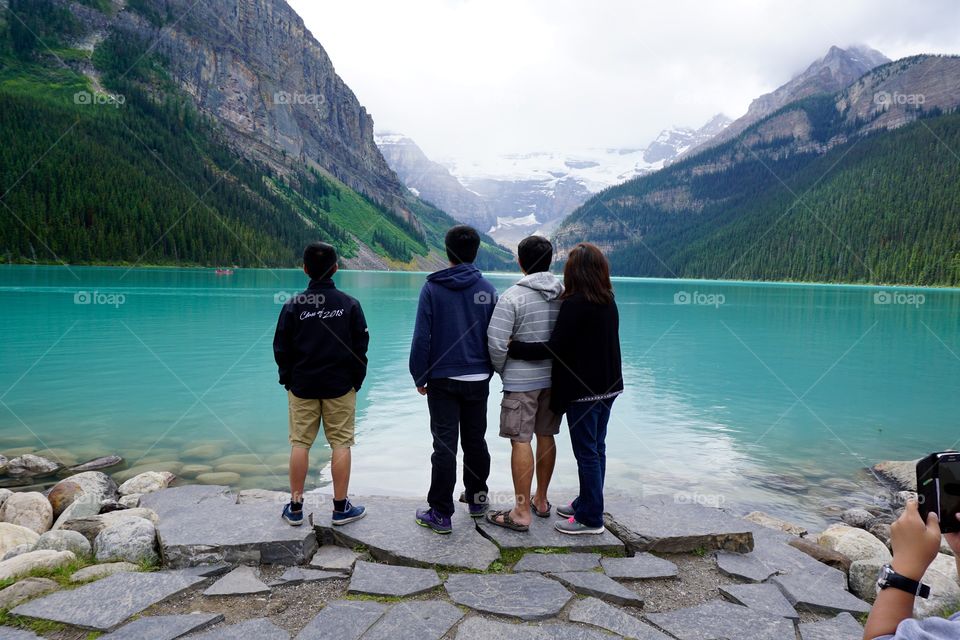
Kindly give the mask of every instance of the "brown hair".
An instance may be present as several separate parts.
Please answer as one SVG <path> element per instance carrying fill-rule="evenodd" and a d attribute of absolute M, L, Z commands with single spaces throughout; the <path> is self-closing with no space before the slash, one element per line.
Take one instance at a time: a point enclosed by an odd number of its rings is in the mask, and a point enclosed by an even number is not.
<path fill-rule="evenodd" d="M 598 304 L 610 304 L 613 300 L 614 296 L 610 273 L 609 263 L 598 247 L 589 243 L 578 243 L 569 253 L 564 269 L 564 284 L 565 290 L 560 299 L 568 298 L 578 293 L 591 302 Z"/>

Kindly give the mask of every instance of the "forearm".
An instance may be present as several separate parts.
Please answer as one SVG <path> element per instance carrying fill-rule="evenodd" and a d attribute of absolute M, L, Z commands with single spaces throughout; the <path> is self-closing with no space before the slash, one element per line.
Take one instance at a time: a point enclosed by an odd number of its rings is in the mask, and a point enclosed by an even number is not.
<path fill-rule="evenodd" d="M 900 623 L 913 616 L 913 612 L 915 597 L 909 593 L 893 588 L 888 588 L 879 592 L 866 624 L 863 640 L 873 640 L 878 637 L 895 634 Z"/>

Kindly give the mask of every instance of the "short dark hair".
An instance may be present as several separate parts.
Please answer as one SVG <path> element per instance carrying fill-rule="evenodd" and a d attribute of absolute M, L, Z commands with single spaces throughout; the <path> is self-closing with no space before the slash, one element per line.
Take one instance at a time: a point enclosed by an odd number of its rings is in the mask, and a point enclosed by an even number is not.
<path fill-rule="evenodd" d="M 319 280 L 331 277 L 336 269 L 338 258 L 336 248 L 327 243 L 318 241 L 310 244 L 304 249 L 303 262 L 307 272 L 311 279 Z"/>
<path fill-rule="evenodd" d="M 451 228 L 447 233 L 445 237 L 445 245 L 446 251 L 449 261 L 453 264 L 472 263 L 475 261 L 480 245 L 480 237 L 477 231 L 472 227 L 465 225 L 458 225 Z"/>
<path fill-rule="evenodd" d="M 520 265 L 525 273 L 530 274 L 549 271 L 551 264 L 553 252 L 553 247 L 550 241 L 546 237 L 534 235 L 526 238 L 521 241 L 518 246 L 518 257 Z"/>

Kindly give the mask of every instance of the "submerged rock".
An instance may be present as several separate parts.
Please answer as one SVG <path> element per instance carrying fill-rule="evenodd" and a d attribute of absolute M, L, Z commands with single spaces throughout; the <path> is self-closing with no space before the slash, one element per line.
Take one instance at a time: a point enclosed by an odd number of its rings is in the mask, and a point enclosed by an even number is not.
<path fill-rule="evenodd" d="M 99 457 L 77 465 L 70 468 L 69 471 L 77 473 L 91 471 L 96 471 L 113 467 L 123 463 L 123 458 L 116 455 L 107 456 Z"/>
<path fill-rule="evenodd" d="M 22 526 L 41 534 L 50 529 L 53 519 L 53 510 L 51 505 L 44 495 L 38 492 L 21 492 L 10 495 L 0 509 L 0 521 Z"/>
<path fill-rule="evenodd" d="M 14 458 L 8 462 L 7 469 L 7 474 L 13 477 L 36 476 L 49 475 L 54 473 L 60 469 L 61 465 L 48 459 L 32 454 L 24 454 Z"/>
<path fill-rule="evenodd" d="M 808 532 L 806 528 L 760 511 L 754 511 L 745 516 L 744 519 L 768 528 L 785 532 L 797 536 L 805 536 Z"/>
<path fill-rule="evenodd" d="M 6 456 L 0 455 L 0 475 L 6 474 L 9 460 Z"/>
<path fill-rule="evenodd" d="M 886 461 L 875 464 L 872 468 L 873 472 L 896 489 L 903 491 L 911 491 L 916 492 L 917 488 L 916 465 L 919 460 L 914 460 L 910 461 Z"/>

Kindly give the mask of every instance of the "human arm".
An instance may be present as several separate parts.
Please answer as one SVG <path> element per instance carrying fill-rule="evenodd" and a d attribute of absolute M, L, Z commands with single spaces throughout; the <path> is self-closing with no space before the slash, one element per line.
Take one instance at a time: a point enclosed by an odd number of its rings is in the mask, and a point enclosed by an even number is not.
<path fill-rule="evenodd" d="M 274 357 L 278 367 L 279 383 L 285 387 L 289 386 L 294 352 L 293 337 L 293 326 L 295 315 L 291 312 L 289 303 L 283 305 L 278 318 L 273 345 Z"/>
<path fill-rule="evenodd" d="M 352 351 L 354 358 L 354 377 L 353 382 L 355 390 L 359 391 L 365 379 L 367 372 L 368 359 L 367 355 L 369 344 L 369 333 L 368 328 L 362 308 L 359 303 L 356 303 L 351 318 L 351 329 Z"/>
<path fill-rule="evenodd" d="M 549 342 L 527 343 L 515 340 L 510 343 L 508 354 L 512 358 L 523 360 L 542 360 L 555 358 L 562 359 L 564 355 L 572 350 L 572 346 L 577 339 L 576 335 L 578 323 L 579 302 L 571 299 L 562 302 Z"/>
<path fill-rule="evenodd" d="M 907 503 L 903 514 L 891 527 L 891 542 L 893 549 L 892 567 L 897 573 L 913 580 L 920 581 L 939 552 L 941 535 L 937 514 L 931 513 L 925 524 L 919 513 L 918 504 L 914 499 Z M 900 623 L 913 617 L 915 596 L 904 591 L 892 587 L 879 591 L 864 631 L 864 640 L 872 640 L 882 636 L 895 634 Z"/>
<path fill-rule="evenodd" d="M 425 395 L 430 365 L 429 361 L 430 351 L 430 341 L 432 330 L 432 305 L 429 286 L 425 285 L 421 291 L 418 306 L 409 361 L 409 370 L 421 395 Z"/>
<path fill-rule="evenodd" d="M 515 330 L 516 314 L 515 304 L 507 298 L 501 298 L 497 303 L 487 329 L 488 349 L 492 365 L 495 371 L 502 374 L 508 355 L 508 348 Z"/>

